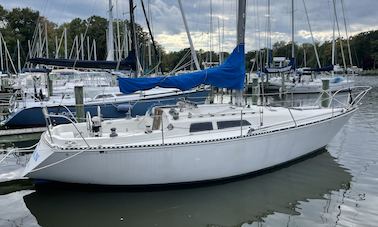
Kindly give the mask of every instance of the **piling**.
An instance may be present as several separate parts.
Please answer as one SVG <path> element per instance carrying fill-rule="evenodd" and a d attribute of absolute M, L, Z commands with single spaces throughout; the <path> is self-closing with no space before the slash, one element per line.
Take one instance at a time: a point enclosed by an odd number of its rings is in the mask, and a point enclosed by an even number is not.
<path fill-rule="evenodd" d="M 285 92 L 286 88 L 285 90 L 285 75 L 282 73 L 280 73 L 281 79 L 281 83 L 280 96 L 282 96 Z"/>
<path fill-rule="evenodd" d="M 258 78 L 253 78 L 252 81 L 251 96 L 252 94 L 252 103 L 253 105 L 257 105 L 259 95 L 260 91 L 259 83 L 258 82 Z"/>
<path fill-rule="evenodd" d="M 47 80 L 48 94 L 49 99 L 53 94 L 53 84 L 51 79 L 48 72 L 47 75 Z"/>
<path fill-rule="evenodd" d="M 329 85 L 329 81 L 330 83 L 329 79 L 322 79 L 322 89 L 321 102 L 321 106 L 324 107 L 328 107 L 330 102 Z"/>
<path fill-rule="evenodd" d="M 83 86 L 75 86 L 74 88 L 76 108 L 76 117 L 79 123 L 84 121 L 84 113 L 85 115 L 84 108 L 84 103 L 83 90 Z"/>

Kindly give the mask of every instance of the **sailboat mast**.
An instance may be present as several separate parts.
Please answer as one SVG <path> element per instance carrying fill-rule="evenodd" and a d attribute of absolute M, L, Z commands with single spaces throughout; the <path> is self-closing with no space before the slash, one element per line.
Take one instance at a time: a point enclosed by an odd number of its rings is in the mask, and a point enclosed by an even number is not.
<path fill-rule="evenodd" d="M 212 35 L 213 29 L 212 14 L 212 0 L 210 0 L 210 23 L 209 38 L 209 50 L 210 48 L 209 53 L 210 53 L 209 58 L 210 64 L 212 64 Z"/>
<path fill-rule="evenodd" d="M 341 34 L 340 33 L 340 29 L 338 19 L 336 4 L 336 0 L 333 0 L 333 4 L 335 20 L 338 32 L 339 39 L 341 51 L 343 63 L 344 69 L 345 71 L 347 67 L 346 66 L 344 51 L 342 40 Z"/>
<path fill-rule="evenodd" d="M 331 17 L 333 18 L 333 31 L 332 46 L 332 64 L 334 67 L 335 63 L 335 17 Z M 332 72 L 333 74 L 333 71 Z"/>
<path fill-rule="evenodd" d="M 271 25 L 270 10 L 270 0 L 268 0 L 267 15 L 267 34 L 266 53 L 266 63 L 267 67 L 271 67 L 269 66 L 270 62 L 270 58 L 269 54 L 270 48 L 271 29 Z"/>
<path fill-rule="evenodd" d="M 294 0 L 292 0 L 291 3 L 292 3 L 291 5 L 292 9 L 291 20 L 292 24 L 291 22 L 292 28 L 292 51 L 291 55 L 293 56 L 290 56 L 294 59 L 295 58 L 295 54 L 294 33 L 295 32 L 294 29 L 295 29 L 294 22 Z"/>
<path fill-rule="evenodd" d="M 345 15 L 344 0 L 341 0 L 341 3 L 343 15 L 344 23 L 346 35 L 347 44 L 349 57 L 350 63 L 351 68 L 353 65 L 351 51 L 349 37 L 347 26 L 346 17 Z"/>
<path fill-rule="evenodd" d="M 303 0 L 303 3 L 306 16 L 310 32 L 313 45 L 316 58 L 317 62 L 319 68 L 322 68 L 320 61 L 319 56 L 317 49 L 315 40 L 313 35 L 312 28 L 310 22 L 308 13 L 307 8 L 305 1 L 306 0 Z"/>
<path fill-rule="evenodd" d="M 0 69 L 2 73 L 4 70 L 3 56 L 3 52 L 2 41 L 0 38 Z"/>
<path fill-rule="evenodd" d="M 237 45 L 244 45 L 245 43 L 245 34 L 246 14 L 246 0 L 238 0 L 238 4 L 237 23 Z M 241 106 L 243 102 L 242 93 L 243 95 L 243 90 L 236 90 L 236 105 L 237 105 Z"/>
<path fill-rule="evenodd" d="M 112 0 L 109 0 L 109 18 L 108 31 L 107 48 L 107 56 L 106 60 L 109 61 L 114 61 L 114 40 L 113 23 L 113 7 Z"/>
<path fill-rule="evenodd" d="M 192 58 L 194 61 L 196 68 L 196 70 L 200 70 L 200 66 L 199 63 L 194 47 L 190 33 L 187 23 L 186 17 L 184 12 L 181 0 L 178 0 L 179 5 L 180 9 L 184 24 L 188 39 L 190 46 L 190 47 Z"/>
<path fill-rule="evenodd" d="M 130 19 L 130 25 L 131 29 L 130 29 L 132 40 L 132 44 L 133 42 L 132 48 L 134 49 L 137 67 L 136 65 L 136 73 L 135 77 L 138 77 L 140 74 L 141 73 L 140 68 L 139 58 L 138 49 L 137 36 L 135 27 L 134 8 L 134 4 L 133 0 L 129 0 Z"/>

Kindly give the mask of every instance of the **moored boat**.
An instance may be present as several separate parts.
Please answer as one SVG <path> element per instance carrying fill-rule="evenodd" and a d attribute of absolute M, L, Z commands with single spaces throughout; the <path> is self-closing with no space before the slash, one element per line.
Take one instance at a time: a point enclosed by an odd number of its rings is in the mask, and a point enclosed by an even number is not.
<path fill-rule="evenodd" d="M 246 107 L 236 107 L 232 105 L 196 105 L 181 103 L 175 106 L 154 108 L 154 114 L 139 118 L 105 121 L 99 124 L 92 122 L 57 126 L 44 133 L 25 170 L 25 175 L 31 178 L 73 183 L 104 185 L 148 185 L 182 183 L 213 180 L 231 177 L 262 170 L 282 164 L 310 153 L 327 145 L 357 109 L 356 104 L 345 108 L 323 108 L 315 107 L 303 108 L 265 107 L 254 106 Z"/>
<path fill-rule="evenodd" d="M 240 96 L 235 105 L 227 104 L 198 105 L 184 101 L 170 106 L 156 106 L 143 117 L 102 121 L 100 107 L 96 117 L 87 116 L 87 122 L 54 126 L 48 125 L 48 130 L 42 136 L 40 141 L 24 171 L 24 175 L 31 178 L 72 183 L 103 185 L 149 185 L 172 184 L 215 180 L 233 177 L 270 168 L 304 156 L 327 145 L 357 109 L 361 100 L 371 88 L 362 88 L 353 98 L 339 107 L 334 106 L 335 96 L 323 100 L 322 105 L 295 108 L 264 106 L 245 106 L 240 103 Z M 142 85 L 146 89 L 152 86 L 170 87 L 174 85 L 183 90 L 203 84 L 242 91 L 245 74 L 244 46 L 245 11 L 246 0 L 239 0 L 237 46 L 223 64 L 201 71 L 168 78 L 163 77 L 150 79 L 127 79 L 121 82 L 121 89 L 133 90 L 135 86 L 122 87 L 127 84 L 132 85 Z M 57 117 L 44 111 L 46 122 L 51 122 L 51 117 Z"/>

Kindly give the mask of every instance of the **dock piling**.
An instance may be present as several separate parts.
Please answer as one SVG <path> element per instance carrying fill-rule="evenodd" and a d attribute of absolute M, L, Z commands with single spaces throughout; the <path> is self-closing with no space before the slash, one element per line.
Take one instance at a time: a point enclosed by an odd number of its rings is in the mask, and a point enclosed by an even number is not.
<path fill-rule="evenodd" d="M 328 107 L 330 102 L 329 97 L 330 99 L 329 90 L 329 81 L 330 83 L 329 79 L 322 79 L 322 89 L 321 102 L 321 106 L 324 107 Z"/>
<path fill-rule="evenodd" d="M 75 86 L 74 89 L 75 97 L 75 101 L 76 107 L 75 105 L 76 111 L 76 117 L 79 123 L 84 121 L 84 103 L 83 90 L 83 86 Z"/>

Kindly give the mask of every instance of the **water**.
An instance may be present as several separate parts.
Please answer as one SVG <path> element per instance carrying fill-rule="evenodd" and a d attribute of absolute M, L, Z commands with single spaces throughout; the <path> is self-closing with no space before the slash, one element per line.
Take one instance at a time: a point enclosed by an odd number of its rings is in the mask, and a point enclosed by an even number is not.
<path fill-rule="evenodd" d="M 307 158 L 262 175 L 246 177 L 230 181 L 187 188 L 175 188 L 144 191 L 127 191 L 118 189 L 68 188 L 57 185 L 53 188 L 33 188 L 30 184 L 17 182 L 6 185 L 0 184 L 0 226 L 215 226 L 373 226 L 378 226 L 378 126 L 376 122 L 378 117 L 378 77 L 361 77 L 360 84 L 369 84 L 374 87 L 364 100 L 363 106 L 358 111 L 325 149 Z"/>

